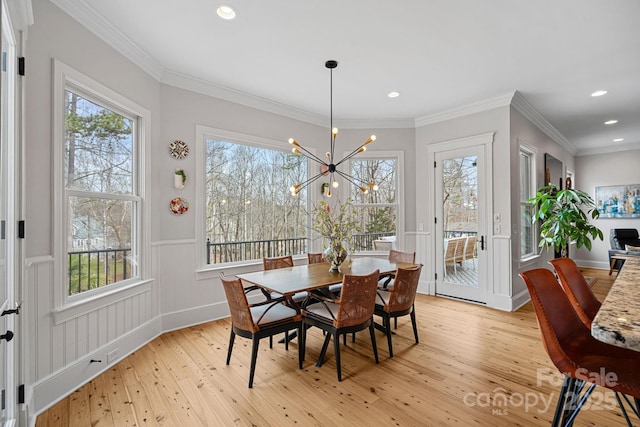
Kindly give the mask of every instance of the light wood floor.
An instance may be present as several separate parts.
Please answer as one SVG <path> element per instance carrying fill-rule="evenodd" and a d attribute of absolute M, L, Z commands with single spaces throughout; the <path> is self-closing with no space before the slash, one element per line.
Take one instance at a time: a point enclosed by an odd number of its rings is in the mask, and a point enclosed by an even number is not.
<path fill-rule="evenodd" d="M 310 330 L 304 370 L 297 369 L 297 341 L 293 341 L 288 352 L 278 343 L 270 350 L 266 339 L 261 344 L 253 389 L 247 388 L 250 347 L 248 340 L 237 337 L 230 366 L 225 365 L 230 323 L 225 319 L 164 334 L 82 387 L 38 417 L 36 427 L 65 426 L 278 426 L 293 425 L 304 426 L 369 425 L 392 426 L 548 426 L 553 416 L 560 380 L 542 345 L 534 313 L 530 303 L 513 314 L 448 299 L 418 295 L 417 304 L 420 344 L 415 345 L 409 319 L 400 319 L 394 342 L 394 359 L 389 358 L 383 333 L 377 332 L 380 365 L 374 363 L 367 331 L 359 333 L 355 344 L 350 341 L 342 353 L 343 381 L 337 383 L 332 345 L 326 363 L 320 368 L 314 367 L 323 337 L 316 329 Z M 619 410 L 606 408 L 612 393 L 598 387 L 576 421 L 575 426 L 626 426 Z M 603 270 L 585 270 L 585 274 L 598 278 L 593 288 L 599 300 L 603 299 L 613 279 Z"/>

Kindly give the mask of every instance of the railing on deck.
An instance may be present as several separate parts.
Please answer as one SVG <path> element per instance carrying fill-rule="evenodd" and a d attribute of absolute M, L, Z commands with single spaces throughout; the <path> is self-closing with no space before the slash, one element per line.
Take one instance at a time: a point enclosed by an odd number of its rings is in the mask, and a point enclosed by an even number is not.
<path fill-rule="evenodd" d="M 125 249 L 109 249 L 99 250 L 77 251 L 68 252 L 68 290 L 70 296 L 76 294 L 130 278 L 133 272 L 130 259 L 131 248 Z"/>
<path fill-rule="evenodd" d="M 307 237 L 295 238 L 266 240 L 233 242 L 225 243 L 214 243 L 207 239 L 207 264 L 213 264 L 261 259 L 267 257 L 286 255 L 297 255 L 307 252 Z"/>
<path fill-rule="evenodd" d="M 397 233 L 393 232 L 381 232 L 379 233 L 375 233 L 357 234 L 353 235 L 355 251 L 374 251 L 373 242 L 374 240 L 378 240 L 382 237 L 393 236 Z"/>

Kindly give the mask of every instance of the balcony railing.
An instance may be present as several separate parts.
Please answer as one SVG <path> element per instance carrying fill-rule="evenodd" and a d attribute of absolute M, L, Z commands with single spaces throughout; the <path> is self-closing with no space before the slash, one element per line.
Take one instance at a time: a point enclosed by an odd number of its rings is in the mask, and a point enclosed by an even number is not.
<path fill-rule="evenodd" d="M 212 264 L 252 260 L 284 255 L 295 255 L 307 252 L 307 244 L 308 240 L 305 236 L 300 238 L 279 239 L 220 243 L 211 242 L 207 238 L 207 264 Z"/>
<path fill-rule="evenodd" d="M 305 236 L 300 238 L 280 239 L 218 243 L 207 240 L 207 264 L 213 264 L 253 260 L 268 257 L 287 255 L 296 255 L 308 252 L 308 240 Z M 373 241 L 382 237 L 395 235 L 394 231 L 393 232 L 379 233 L 358 234 L 354 235 L 354 245 L 356 251 L 369 251 L 373 250 Z"/>
<path fill-rule="evenodd" d="M 134 272 L 130 261 L 131 248 L 125 249 L 109 249 L 99 250 L 77 251 L 68 252 L 68 290 L 70 296 L 76 294 L 130 278 Z"/>

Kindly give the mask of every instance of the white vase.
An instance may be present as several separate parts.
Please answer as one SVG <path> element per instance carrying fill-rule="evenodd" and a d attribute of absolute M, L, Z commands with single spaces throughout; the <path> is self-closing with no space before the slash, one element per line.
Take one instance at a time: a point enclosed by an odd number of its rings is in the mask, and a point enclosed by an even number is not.
<path fill-rule="evenodd" d="M 177 189 L 182 189 L 184 188 L 184 184 L 182 176 L 178 174 L 174 174 L 174 187 Z"/>

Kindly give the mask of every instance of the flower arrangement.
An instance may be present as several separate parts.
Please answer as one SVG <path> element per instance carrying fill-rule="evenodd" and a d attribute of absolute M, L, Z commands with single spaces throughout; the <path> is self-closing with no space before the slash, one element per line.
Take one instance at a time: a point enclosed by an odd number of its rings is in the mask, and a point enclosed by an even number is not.
<path fill-rule="evenodd" d="M 312 223 L 311 228 L 321 236 L 325 245 L 325 257 L 330 263 L 339 265 L 349 254 L 353 249 L 353 234 L 361 231 L 357 219 L 357 212 L 354 208 L 350 198 L 347 201 L 343 203 L 338 200 L 334 206 L 323 200 L 316 203 L 312 211 Z"/>

